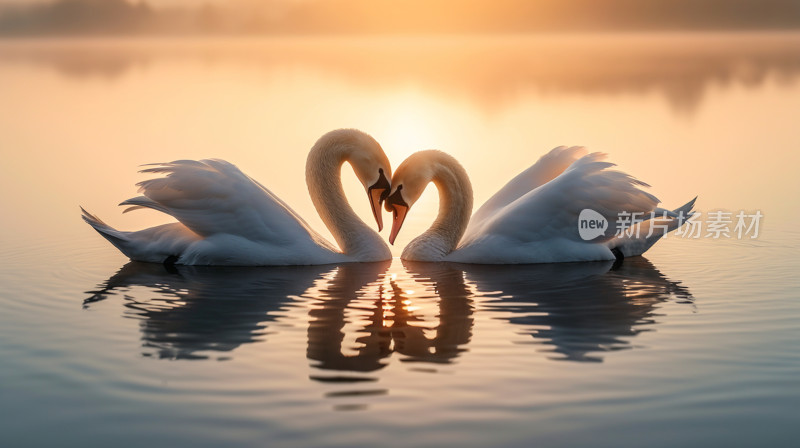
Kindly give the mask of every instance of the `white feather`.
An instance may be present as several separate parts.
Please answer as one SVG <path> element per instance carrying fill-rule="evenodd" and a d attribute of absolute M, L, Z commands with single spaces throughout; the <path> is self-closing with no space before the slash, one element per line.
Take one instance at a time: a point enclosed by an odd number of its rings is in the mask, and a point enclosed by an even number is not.
<path fill-rule="evenodd" d="M 221 160 L 181 160 L 168 163 L 148 165 L 142 172 L 164 176 L 137 183 L 142 196 L 131 198 L 119 204 L 131 206 L 124 211 L 146 208 L 158 210 L 175 218 L 179 222 L 133 232 L 115 230 L 83 209 L 83 219 L 132 260 L 162 263 L 169 258 L 177 264 L 194 265 L 306 265 L 361 261 L 375 261 L 392 258 L 389 249 L 377 233 L 359 220 L 342 195 L 318 201 L 321 206 L 330 207 L 327 216 L 348 217 L 339 221 L 349 228 L 336 230 L 347 237 L 351 247 L 360 248 L 354 253 L 344 253 L 320 236 L 290 207 L 266 188 L 249 177 L 231 163 Z M 365 150 L 382 151 L 379 146 L 344 150 L 336 146 L 337 138 L 364 134 L 351 129 L 325 135 L 312 150 L 322 154 L 319 159 L 328 161 L 330 166 L 340 167 L 343 160 L 354 151 Z M 326 172 L 325 176 L 339 180 L 340 172 Z M 313 189 L 318 194 L 326 194 L 321 189 Z"/>
<path fill-rule="evenodd" d="M 622 172 L 610 169 L 614 164 L 604 161 L 605 155 L 600 153 L 585 154 L 585 149 L 578 147 L 557 147 L 509 182 L 473 215 L 465 229 L 454 224 L 446 229 L 433 227 L 412 241 L 403 252 L 403 259 L 422 261 L 447 261 L 489 264 L 509 264 L 609 260 L 616 259 L 612 249 L 617 249 L 626 256 L 639 255 L 653 245 L 664 233 L 660 232 L 649 235 L 650 220 L 639 224 L 639 234 L 617 236 L 618 216 L 625 211 L 647 219 L 652 212 L 659 216 L 666 212 L 667 219 L 659 223 L 670 232 L 684 222 L 678 217 L 688 218 L 695 200 L 672 212 L 656 207 L 660 200 L 641 189 L 648 185 Z M 462 187 L 468 183 L 460 179 L 448 185 L 448 179 L 457 178 L 464 169 L 442 168 L 441 156 L 424 152 L 419 156 L 412 156 L 397 169 L 396 174 L 423 170 L 420 166 L 428 159 L 436 158 L 437 169 L 448 170 L 448 175 L 432 174 L 430 178 L 421 177 L 419 181 L 434 181 L 439 185 L 441 201 L 451 210 L 440 210 L 440 214 L 465 213 L 460 204 L 471 203 L 471 190 Z M 579 216 L 584 209 L 591 209 L 603 216 L 608 224 L 604 235 L 586 242 L 579 234 Z M 392 185 L 401 182 L 414 189 L 407 180 L 393 180 Z M 454 217 L 447 222 L 458 223 L 463 221 Z M 449 165 L 457 165 L 456 160 L 451 158 Z M 448 241 L 459 241 L 456 248 Z"/>

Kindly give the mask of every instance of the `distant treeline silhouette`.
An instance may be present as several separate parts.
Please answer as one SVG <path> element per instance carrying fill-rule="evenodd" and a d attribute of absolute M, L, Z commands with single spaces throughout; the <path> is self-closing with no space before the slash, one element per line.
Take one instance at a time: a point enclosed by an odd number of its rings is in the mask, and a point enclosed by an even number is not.
<path fill-rule="evenodd" d="M 124 0 L 56 0 L 49 3 L 9 6 L 0 10 L 0 35 L 147 34 L 366 34 L 518 33 L 564 31 L 603 31 L 770 30 L 800 29 L 800 0 L 539 0 L 408 0 L 391 2 L 367 0 L 323 0 L 296 2 L 268 0 L 237 5 L 223 2 L 205 3 L 189 8 L 155 8 L 145 1 L 135 3 Z"/>

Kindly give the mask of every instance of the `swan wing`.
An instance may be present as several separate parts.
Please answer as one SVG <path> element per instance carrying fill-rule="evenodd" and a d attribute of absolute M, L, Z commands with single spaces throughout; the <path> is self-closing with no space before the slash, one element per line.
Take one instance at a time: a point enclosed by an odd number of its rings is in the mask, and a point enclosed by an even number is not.
<path fill-rule="evenodd" d="M 483 257 L 486 263 L 499 262 L 522 263 L 556 261 L 573 261 L 614 257 L 605 244 L 586 244 L 579 234 L 579 216 L 584 209 L 591 209 L 607 220 L 607 227 L 604 235 L 591 239 L 591 243 L 605 242 L 615 237 L 618 216 L 623 212 L 632 213 L 648 213 L 656 209 L 658 198 L 641 190 L 646 184 L 622 172 L 610 169 L 614 164 L 603 161 L 604 154 L 594 153 L 581 157 L 554 179 L 532 190 L 500 208 L 477 224 L 472 233 L 464 237 L 458 250 L 453 253 L 453 261 L 477 262 Z M 587 251 L 586 246 L 594 246 Z"/>
<path fill-rule="evenodd" d="M 320 245 L 335 251 L 331 245 L 310 228 L 306 222 L 283 201 L 266 188 L 245 174 L 231 163 L 216 159 L 201 160 L 183 160 L 151 165 L 141 171 L 145 173 L 162 174 L 163 176 L 138 183 L 140 196 L 126 200 L 120 204 L 130 206 L 125 212 L 141 208 L 151 208 L 172 216 L 194 233 L 204 238 L 222 234 L 237 236 L 251 241 L 268 242 L 290 241 L 299 238 L 310 238 Z"/>
<path fill-rule="evenodd" d="M 563 172 L 574 162 L 587 153 L 586 148 L 578 146 L 569 147 L 560 146 L 551 150 L 531 166 L 517 175 L 482 205 L 472 216 L 465 235 L 469 235 L 486 219 L 494 215 L 503 208 L 534 189 L 551 181 Z"/>

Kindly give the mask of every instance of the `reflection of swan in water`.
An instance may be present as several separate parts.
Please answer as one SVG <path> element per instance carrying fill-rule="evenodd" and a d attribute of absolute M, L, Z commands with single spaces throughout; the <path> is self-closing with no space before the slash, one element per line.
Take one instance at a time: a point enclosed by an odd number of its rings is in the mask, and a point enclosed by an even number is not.
<path fill-rule="evenodd" d="M 474 319 L 473 315 L 474 309 L 471 290 L 464 283 L 463 271 L 458 269 L 447 263 L 424 263 L 408 261 L 403 261 L 403 265 L 416 281 L 433 286 L 439 298 L 438 309 L 438 324 L 435 328 L 434 337 L 429 340 L 422 334 L 422 341 L 409 340 L 415 344 L 408 344 L 402 349 L 397 350 L 411 357 L 406 361 L 420 361 L 427 362 L 448 363 L 466 349 L 465 347 L 471 339 Z"/>
<path fill-rule="evenodd" d="M 332 270 L 332 266 L 309 266 L 236 268 L 176 266 L 167 268 L 159 264 L 129 262 L 103 284 L 100 290 L 83 302 L 87 307 L 114 294 L 125 294 L 125 316 L 139 320 L 144 348 L 155 348 L 158 357 L 173 359 L 208 359 L 208 351 L 229 352 L 244 344 L 260 341 L 266 333 L 266 324 L 278 318 L 274 314 L 292 302 L 292 296 L 302 295 L 323 274 Z M 158 290 L 157 298 L 148 297 L 144 301 L 127 294 L 136 285 Z"/>
<path fill-rule="evenodd" d="M 369 332 L 355 341 L 362 344 L 355 355 L 349 356 L 342 353 L 342 346 L 345 335 L 342 330 L 347 322 L 345 310 L 350 303 L 364 296 L 364 288 L 371 283 L 375 283 L 388 268 L 391 263 L 387 262 L 345 264 L 338 267 L 334 276 L 320 292 L 321 302 L 309 309 L 309 322 L 307 356 L 310 360 L 317 361 L 315 367 L 328 370 L 343 370 L 365 372 L 380 369 L 384 365 L 379 361 L 389 353 L 379 332 Z M 369 328 L 380 323 L 382 309 L 378 305 L 370 318 L 372 323 Z M 379 290 L 378 297 L 382 297 L 382 286 L 374 285 Z"/>
<path fill-rule="evenodd" d="M 391 291 L 385 291 L 383 285 L 379 285 L 377 295 L 360 323 L 362 327 L 359 332 L 365 334 L 355 340 L 358 346 L 351 349 L 342 345 L 346 334 L 342 331 L 348 322 L 348 312 L 363 310 L 365 296 L 362 292 L 363 288 L 378 277 L 389 266 L 374 263 L 370 265 L 352 264 L 340 266 L 336 275 L 322 294 L 318 307 L 310 311 L 310 323 L 308 333 L 308 357 L 316 362 L 315 367 L 328 370 L 363 372 L 379 370 L 387 364 L 383 360 L 395 352 L 405 356 L 401 361 L 412 362 L 449 363 L 463 351 L 471 336 L 473 306 L 469 291 L 463 283 L 463 272 L 447 264 L 403 263 L 417 281 L 431 286 L 438 292 L 438 325 L 426 334 L 429 327 L 409 306 L 406 294 L 393 279 L 389 281 Z M 354 381 L 360 378 L 340 376 L 336 377 L 313 377 L 321 381 Z"/>
<path fill-rule="evenodd" d="M 293 296 L 305 295 L 314 284 L 320 284 L 318 298 L 310 303 L 307 356 L 318 369 L 367 373 L 381 369 L 390 355 L 396 351 L 404 362 L 451 363 L 465 350 L 472 337 L 474 288 L 482 295 L 480 308 L 513 324 L 521 325 L 539 342 L 560 355 L 555 358 L 577 361 L 602 361 L 593 353 L 631 348 L 629 339 L 654 323 L 658 304 L 673 298 L 691 302 L 691 295 L 685 287 L 664 277 L 649 261 L 637 256 L 614 268 L 610 262 L 500 266 L 441 263 L 403 262 L 408 275 L 436 294 L 438 313 L 434 324 L 413 310 L 415 302 L 434 299 L 410 295 L 397 285 L 402 280 L 383 282 L 389 262 L 298 267 L 234 268 L 175 266 L 130 262 L 83 302 L 88 307 L 115 294 L 126 295 L 125 316 L 139 320 L 144 348 L 154 349 L 158 357 L 173 359 L 207 359 L 210 352 L 227 352 L 264 338 L 267 324 L 277 319 L 276 313 L 291 303 Z M 358 326 L 356 347 L 346 347 L 344 330 L 347 324 Z M 138 301 L 137 285 L 158 292 Z M 365 378 L 317 377 L 320 381 L 357 380 Z M 325 273 L 336 271 L 329 281 Z"/>
<path fill-rule="evenodd" d="M 561 355 L 553 359 L 601 362 L 603 358 L 592 353 L 632 348 L 628 338 L 647 330 L 646 326 L 655 323 L 656 310 L 659 304 L 672 298 L 691 303 L 692 297 L 687 288 L 666 278 L 644 257 L 635 257 L 613 267 L 611 262 L 503 266 L 459 265 L 466 273 L 467 280 L 475 284 L 480 291 L 500 292 L 499 300 L 483 303 L 483 307 L 505 315 L 509 322 L 527 327 L 530 334 L 541 343 L 552 346 L 551 350 Z"/>

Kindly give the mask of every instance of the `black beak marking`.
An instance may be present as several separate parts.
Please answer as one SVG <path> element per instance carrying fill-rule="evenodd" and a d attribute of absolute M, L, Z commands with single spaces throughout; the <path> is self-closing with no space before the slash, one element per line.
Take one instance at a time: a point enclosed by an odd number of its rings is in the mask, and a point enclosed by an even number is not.
<path fill-rule="evenodd" d="M 379 179 L 373 185 L 368 188 L 368 192 L 374 189 L 382 189 L 383 191 L 380 197 L 380 201 L 382 202 L 388 197 L 390 188 L 390 182 L 386 177 L 382 169 L 379 169 Z"/>
<path fill-rule="evenodd" d="M 402 185 L 400 185 L 393 194 L 389 195 L 387 189 L 387 197 L 385 201 L 385 207 L 386 211 L 395 212 L 395 218 L 396 216 L 396 210 L 394 209 L 394 205 L 399 205 L 408 208 L 408 205 L 403 198 L 401 193 L 402 189 Z"/>

